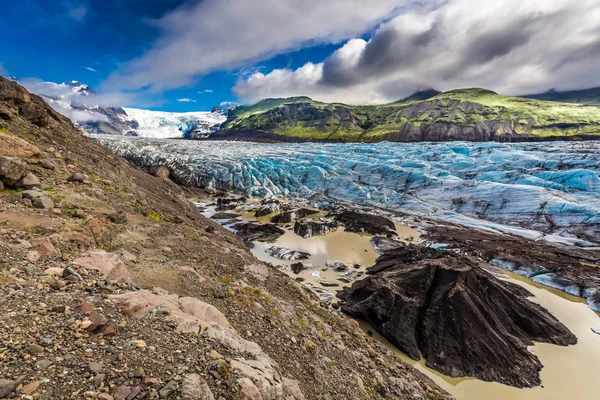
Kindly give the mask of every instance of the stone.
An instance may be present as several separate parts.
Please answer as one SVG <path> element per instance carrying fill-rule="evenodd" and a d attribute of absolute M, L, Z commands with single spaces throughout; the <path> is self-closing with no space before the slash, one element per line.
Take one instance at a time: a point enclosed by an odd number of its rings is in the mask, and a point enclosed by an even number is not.
<path fill-rule="evenodd" d="M 272 242 L 276 240 L 285 233 L 285 231 L 272 224 L 259 224 L 250 222 L 252 223 L 242 223 L 233 225 L 232 228 L 236 230 L 236 234 L 242 238 L 246 242 L 260 241 L 261 242 Z"/>
<path fill-rule="evenodd" d="M 114 400 L 113 396 L 107 393 L 100 393 L 96 398 L 99 400 Z"/>
<path fill-rule="evenodd" d="M 98 373 L 102 371 L 103 367 L 102 363 L 96 362 L 89 362 L 87 368 L 88 366 L 88 370 L 93 373 Z"/>
<path fill-rule="evenodd" d="M 110 221 L 116 224 L 125 224 L 127 221 L 127 216 L 125 212 L 124 211 L 120 211 L 109 215 L 108 218 Z"/>
<path fill-rule="evenodd" d="M 70 182 L 82 183 L 87 180 L 87 176 L 85 174 L 77 172 L 77 173 L 72 174 L 68 179 L 69 183 Z"/>
<path fill-rule="evenodd" d="M 49 197 L 45 196 L 41 196 L 33 200 L 33 206 L 40 209 L 51 209 L 55 207 L 54 203 L 53 202 Z"/>
<path fill-rule="evenodd" d="M 53 281 L 49 284 L 50 288 L 54 289 L 54 290 L 58 291 L 65 287 L 65 282 L 60 280 L 56 281 Z"/>
<path fill-rule="evenodd" d="M 12 186 L 18 183 L 28 172 L 26 167 L 20 159 L 16 158 L 0 156 L 0 180 L 3 181 L 5 185 Z"/>
<path fill-rule="evenodd" d="M 90 331 L 88 332 L 93 332 L 99 328 L 107 324 L 107 320 L 105 316 L 101 314 L 94 311 L 89 315 L 89 321 L 90 319 L 91 323 L 85 330 Z"/>
<path fill-rule="evenodd" d="M 31 240 L 32 248 L 39 252 L 41 254 L 47 256 L 56 256 L 60 254 L 56 249 L 48 237 L 42 237 L 42 238 Z"/>
<path fill-rule="evenodd" d="M 0 132 L 0 156 L 12 157 L 21 158 L 31 158 L 40 154 L 41 153 L 40 149 L 26 141 L 22 139 L 12 135 L 6 133 Z"/>
<path fill-rule="evenodd" d="M 303 208 L 294 210 L 283 212 L 271 218 L 270 222 L 278 224 L 288 224 L 311 215 L 317 214 L 320 211 Z"/>
<path fill-rule="evenodd" d="M 181 392 L 183 400 L 213 400 L 215 399 L 213 394 L 205 380 L 198 374 L 189 374 L 184 377 L 182 385 Z"/>
<path fill-rule="evenodd" d="M 40 162 L 40 166 L 41 166 L 46 169 L 50 170 L 54 170 L 56 169 L 56 165 L 51 161 L 46 159 L 42 159 Z"/>
<path fill-rule="evenodd" d="M 577 338 L 547 310 L 527 299 L 532 295 L 522 287 L 501 280 L 482 268 L 480 262 L 464 255 L 446 251 L 439 251 L 426 247 L 411 245 L 388 252 L 379 257 L 375 265 L 367 271 L 370 276 L 339 292 L 338 297 L 345 301 L 341 308 L 343 312 L 357 318 L 364 318 L 381 334 L 395 346 L 415 360 L 419 360 L 422 353 L 427 366 L 452 377 L 473 376 L 486 381 L 493 381 L 521 388 L 537 386 L 541 383 L 539 372 L 542 366 L 538 358 L 527 349 L 534 341 L 565 346 L 577 343 Z"/>
<path fill-rule="evenodd" d="M 36 368 L 41 371 L 44 371 L 50 367 L 53 363 L 52 361 L 43 359 L 36 362 Z"/>
<path fill-rule="evenodd" d="M 160 165 L 158 166 L 153 166 L 149 168 L 149 170 L 150 174 L 160 178 L 163 179 L 168 180 L 170 175 L 170 169 L 164 166 Z"/>
<path fill-rule="evenodd" d="M 306 252 L 288 249 L 287 248 L 272 246 L 265 251 L 272 257 L 283 260 L 294 260 L 309 259 L 311 256 L 311 254 Z"/>
<path fill-rule="evenodd" d="M 16 389 L 25 379 L 25 377 L 20 377 L 20 378 L 16 380 L 0 379 L 0 399 L 4 398 L 11 394 L 12 392 L 16 390 Z"/>
<path fill-rule="evenodd" d="M 41 346 L 37 344 L 31 344 L 29 348 L 29 353 L 32 355 L 36 356 L 44 352 L 44 348 Z"/>
<path fill-rule="evenodd" d="M 250 379 L 244 377 L 239 379 L 238 383 L 240 387 L 242 396 L 241 398 L 245 400 L 263 400 L 262 396 L 258 389 Z"/>
<path fill-rule="evenodd" d="M 95 250 L 84 254 L 73 261 L 74 264 L 88 269 L 100 271 L 104 279 L 120 282 L 131 282 L 131 277 L 125 265 L 118 255 L 114 253 L 108 253 L 102 250 Z"/>
<path fill-rule="evenodd" d="M 40 180 L 35 174 L 31 173 L 27 173 L 15 186 L 19 187 L 23 187 L 29 189 L 35 188 L 36 187 L 40 187 L 41 183 Z"/>
<path fill-rule="evenodd" d="M 179 385 L 176 381 L 172 380 L 167 383 L 161 390 L 160 388 L 159 394 L 161 398 L 167 398 L 173 393 L 179 389 Z"/>
<path fill-rule="evenodd" d="M 259 217 L 275 213 L 280 211 L 281 209 L 281 203 L 277 200 L 271 200 L 265 199 L 261 201 L 261 204 L 255 214 L 256 217 Z"/>
<path fill-rule="evenodd" d="M 299 262 L 291 264 L 291 269 L 294 274 L 298 274 L 307 268 L 305 266 L 302 262 Z"/>
<path fill-rule="evenodd" d="M 113 390 L 111 394 L 113 396 L 114 400 L 125 400 L 130 394 L 132 390 L 132 387 L 124 385 L 120 385 L 122 386 L 119 386 L 114 389 Z"/>
<path fill-rule="evenodd" d="M 35 381 L 31 383 L 22 387 L 21 391 L 26 395 L 30 395 L 36 392 L 39 387 L 41 384 L 41 382 L 39 381 Z"/>
<path fill-rule="evenodd" d="M 30 189 L 32 190 L 25 190 L 22 192 L 21 193 L 23 197 L 23 198 L 27 199 L 34 200 L 39 197 L 44 196 L 44 192 L 34 189 Z"/>
<path fill-rule="evenodd" d="M 365 234 L 378 235 L 396 235 L 395 226 L 394 222 L 388 218 L 381 216 L 356 212 L 355 211 L 345 210 L 342 213 L 335 215 L 335 219 L 344 225 L 345 231 Z"/>
<path fill-rule="evenodd" d="M 294 225 L 294 233 L 301 237 L 306 238 L 312 237 L 318 235 L 322 235 L 333 231 L 337 228 L 337 224 L 333 221 L 323 219 L 316 221 L 297 221 Z"/>

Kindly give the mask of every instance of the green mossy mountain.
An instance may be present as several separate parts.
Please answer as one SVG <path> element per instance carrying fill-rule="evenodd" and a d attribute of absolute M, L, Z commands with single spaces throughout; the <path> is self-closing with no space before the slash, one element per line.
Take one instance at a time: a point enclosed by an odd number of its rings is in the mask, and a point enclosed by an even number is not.
<path fill-rule="evenodd" d="M 455 90 L 437 94 L 433 91 L 425 91 L 423 96 L 416 95 L 392 104 L 355 106 L 338 103 L 322 103 L 306 97 L 297 97 L 282 99 L 267 99 L 251 106 L 240 106 L 229 111 L 228 119 L 214 138 L 254 140 L 303 141 L 379 142 L 384 140 L 402 142 L 466 140 L 470 141 L 520 141 L 600 139 L 600 106 L 560 103 L 521 98 L 501 96 L 489 90 L 475 88 Z"/>
<path fill-rule="evenodd" d="M 568 91 L 563 91 L 551 90 L 544 93 L 538 94 L 526 95 L 521 97 L 533 99 L 549 101 L 584 104 L 595 105 L 600 105 L 600 87 L 594 87 L 596 88 Z"/>

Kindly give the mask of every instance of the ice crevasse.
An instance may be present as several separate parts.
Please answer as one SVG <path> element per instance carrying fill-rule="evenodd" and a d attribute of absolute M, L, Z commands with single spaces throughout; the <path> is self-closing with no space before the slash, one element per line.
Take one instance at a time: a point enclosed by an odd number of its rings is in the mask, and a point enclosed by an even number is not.
<path fill-rule="evenodd" d="M 583 245 L 600 238 L 600 142 L 553 142 L 518 144 L 452 142 L 442 143 L 410 143 L 342 144 L 309 143 L 295 144 L 271 144 L 227 141 L 183 141 L 96 136 L 97 140 L 138 166 L 167 165 L 178 183 L 222 191 L 230 191 L 262 196 L 276 196 L 307 197 L 319 193 L 341 200 L 370 204 L 395 210 L 420 214 L 477 227 L 536 237 L 544 237 L 551 234 L 554 241 Z"/>

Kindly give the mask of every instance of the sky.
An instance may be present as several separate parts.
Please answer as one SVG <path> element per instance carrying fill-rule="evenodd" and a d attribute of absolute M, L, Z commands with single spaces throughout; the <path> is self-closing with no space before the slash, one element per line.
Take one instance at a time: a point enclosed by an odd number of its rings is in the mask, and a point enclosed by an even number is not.
<path fill-rule="evenodd" d="M 514 0 L 492 1 L 469 0 L 189 0 L 21 0 L 3 6 L 3 22 L 0 27 L 0 74 L 16 76 L 29 90 L 44 91 L 45 82 L 61 83 L 76 80 L 89 84 L 99 95 L 97 101 L 108 105 L 137 107 L 169 111 L 209 111 L 213 106 L 255 102 L 270 97 L 308 96 L 321 101 L 335 101 L 353 104 L 374 104 L 395 101 L 423 89 L 433 88 L 441 91 L 467 87 L 484 87 L 506 95 L 516 95 L 541 92 L 551 89 L 568 90 L 600 86 L 600 0 Z"/>

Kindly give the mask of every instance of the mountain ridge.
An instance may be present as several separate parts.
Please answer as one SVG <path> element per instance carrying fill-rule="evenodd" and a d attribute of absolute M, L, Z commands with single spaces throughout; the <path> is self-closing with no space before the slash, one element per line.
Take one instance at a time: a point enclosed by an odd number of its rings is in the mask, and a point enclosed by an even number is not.
<path fill-rule="evenodd" d="M 424 100 L 415 100 L 412 96 L 400 102 L 380 105 L 348 105 L 341 103 L 324 103 L 305 97 L 296 97 L 284 99 L 267 99 L 250 106 L 240 106 L 230 111 L 227 120 L 212 138 L 226 139 L 298 141 L 370 142 L 389 141 L 403 142 L 464 140 L 469 141 L 501 141 L 572 140 L 600 138 L 600 107 L 565 103 L 555 103 L 516 97 L 504 97 L 488 89 L 468 88 L 443 92 Z"/>

